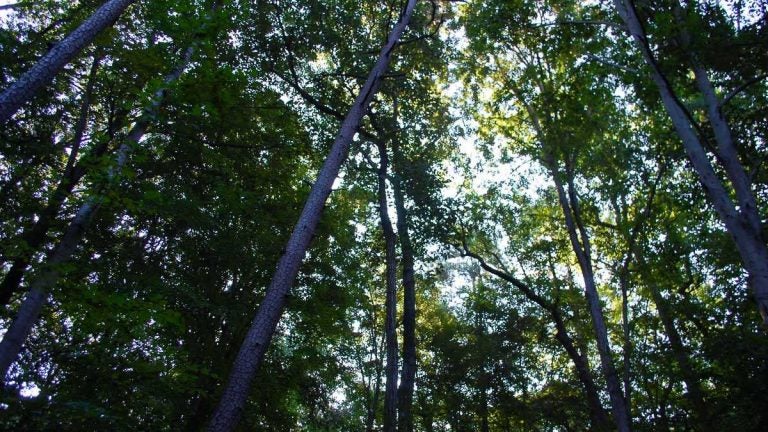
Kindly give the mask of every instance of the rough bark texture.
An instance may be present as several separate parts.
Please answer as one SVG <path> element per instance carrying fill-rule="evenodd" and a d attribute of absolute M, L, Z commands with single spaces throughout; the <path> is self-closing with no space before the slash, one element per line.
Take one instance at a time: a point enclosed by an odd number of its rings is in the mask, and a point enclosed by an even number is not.
<path fill-rule="evenodd" d="M 413 13 L 416 0 L 409 0 L 401 14 L 364 85 L 349 111 L 332 146 L 329 154 L 308 197 L 303 210 L 281 257 L 271 283 L 244 340 L 229 376 L 227 384 L 218 407 L 209 426 L 210 431 L 231 431 L 238 422 L 247 399 L 251 384 L 271 340 L 285 304 L 285 298 L 293 283 L 320 218 L 326 201 L 342 164 L 347 158 L 350 144 L 371 101 L 378 90 L 397 42 L 407 26 Z"/>
<path fill-rule="evenodd" d="M 488 264 L 483 258 L 469 250 L 465 245 L 464 254 L 477 260 L 484 270 L 510 283 L 517 288 L 529 299 L 547 311 L 555 323 L 556 331 L 555 338 L 562 345 L 575 367 L 577 376 L 583 387 L 589 410 L 590 419 L 592 423 L 591 430 L 598 431 L 606 431 L 613 430 L 600 400 L 599 391 L 591 373 L 587 357 L 578 351 L 573 340 L 568 333 L 561 311 L 555 304 L 540 296 L 528 285 L 511 275 Z"/>
<path fill-rule="evenodd" d="M 588 234 L 581 220 L 579 205 L 573 184 L 571 173 L 567 174 L 568 188 L 567 194 L 553 157 L 549 156 L 545 162 L 551 171 L 557 191 L 559 201 L 562 208 L 570 240 L 582 273 L 585 289 L 585 293 L 596 338 L 598 351 L 607 385 L 612 408 L 612 414 L 618 430 L 622 432 L 629 432 L 631 428 L 630 417 L 619 381 L 612 357 L 605 323 L 591 263 L 591 248 Z"/>
<path fill-rule="evenodd" d="M 47 299 L 49 290 L 56 284 L 60 275 L 60 265 L 69 261 L 103 200 L 103 195 L 96 194 L 87 200 L 79 209 L 45 266 L 30 284 L 30 289 L 22 303 L 19 311 L 0 344 L 0 374 L 4 378 L 12 362 L 16 359 L 24 341 L 35 323 Z M 186 68 L 194 51 L 193 46 L 186 50 L 181 64 L 165 79 L 163 88 L 156 92 L 152 101 L 142 117 L 133 127 L 123 143 L 116 152 L 116 160 L 108 175 L 110 181 L 116 181 L 120 176 L 120 172 L 125 165 L 129 153 L 133 146 L 139 142 L 144 135 L 151 120 L 155 118 L 169 85 L 176 81 Z"/>
<path fill-rule="evenodd" d="M 402 365 L 400 383 L 398 391 L 398 432 L 413 432 L 414 426 L 412 407 L 417 364 L 416 341 L 416 305 L 414 259 L 413 250 L 409 231 L 408 214 L 405 206 L 402 176 L 402 157 L 397 140 L 393 140 L 393 157 L 395 164 L 393 179 L 393 191 L 397 220 L 397 228 L 401 251 L 401 261 L 403 288 L 403 334 Z"/>
<path fill-rule="evenodd" d="M 98 9 L 84 22 L 64 39 L 56 45 L 28 71 L 24 74 L 0 95 L 0 123 L 7 121 L 23 104 L 31 98 L 38 89 L 49 83 L 58 72 L 68 63 L 105 28 L 113 24 L 127 7 L 137 0 L 109 0 Z"/>
<path fill-rule="evenodd" d="M 659 91 L 661 99 L 682 142 L 687 155 L 703 186 L 706 194 L 735 243 L 745 269 L 764 323 L 768 326 L 768 250 L 761 234 L 759 214 L 749 180 L 740 162 L 721 108 L 705 70 L 692 55 L 692 67 L 697 85 L 707 106 L 707 112 L 718 146 L 717 156 L 735 193 L 739 205 L 738 210 L 728 194 L 728 188 L 717 176 L 701 140 L 694 130 L 694 125 L 688 113 L 683 107 L 658 64 L 648 42 L 645 31 L 631 0 L 614 0 L 615 6 L 651 71 L 651 76 Z"/>
<path fill-rule="evenodd" d="M 383 431 L 388 432 L 395 432 L 397 425 L 397 416 L 398 396 L 397 392 L 398 370 L 397 315 L 397 264 L 396 247 L 397 239 L 388 212 L 388 203 L 386 187 L 387 169 L 389 162 L 386 148 L 383 143 L 378 145 L 380 157 L 378 176 L 378 208 L 385 244 L 386 291 L 385 304 L 386 375 L 384 407 Z"/>

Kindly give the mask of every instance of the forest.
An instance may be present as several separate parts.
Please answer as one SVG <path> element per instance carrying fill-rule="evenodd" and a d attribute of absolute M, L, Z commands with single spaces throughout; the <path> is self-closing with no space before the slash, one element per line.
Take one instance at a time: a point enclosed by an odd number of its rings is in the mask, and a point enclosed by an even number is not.
<path fill-rule="evenodd" d="M 768 419 L 768 0 L 38 0 L 0 0 L 0 431 L 494 431 L 767 431 Z"/>

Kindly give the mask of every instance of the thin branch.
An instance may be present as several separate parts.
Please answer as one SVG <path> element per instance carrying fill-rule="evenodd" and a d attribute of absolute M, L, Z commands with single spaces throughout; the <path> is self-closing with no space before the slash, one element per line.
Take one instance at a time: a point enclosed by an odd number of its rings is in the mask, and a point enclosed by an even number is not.
<path fill-rule="evenodd" d="M 524 282 L 518 279 L 509 273 L 494 267 L 489 264 L 479 255 L 470 250 L 465 238 L 462 238 L 462 251 L 463 255 L 473 258 L 480 264 L 481 268 L 505 281 L 509 282 L 514 286 L 519 289 L 531 300 L 540 306 L 549 311 L 553 310 L 553 305 L 547 300 L 534 292 L 532 288 Z"/>
<path fill-rule="evenodd" d="M 768 74 L 764 74 L 753 78 L 747 81 L 736 88 L 723 98 L 719 105 L 721 107 L 725 106 L 731 99 L 752 85 L 756 84 L 764 79 L 768 78 Z"/>
<path fill-rule="evenodd" d="M 623 24 L 611 21 L 601 20 L 560 20 L 555 22 L 547 23 L 543 23 L 531 26 L 533 28 L 546 27 L 566 25 L 594 25 L 611 27 L 619 29 L 625 32 L 626 28 Z"/>
<path fill-rule="evenodd" d="M 628 73 L 635 74 L 639 74 L 639 71 L 637 69 L 631 68 L 603 58 L 591 53 L 586 53 L 586 57 L 590 59 L 611 67 L 621 70 Z"/>

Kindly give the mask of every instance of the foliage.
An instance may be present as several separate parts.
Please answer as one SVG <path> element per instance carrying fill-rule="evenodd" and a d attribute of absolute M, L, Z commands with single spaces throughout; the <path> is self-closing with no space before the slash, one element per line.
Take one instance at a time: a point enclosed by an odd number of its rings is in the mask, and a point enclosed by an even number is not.
<path fill-rule="evenodd" d="M 611 410 L 579 266 L 555 184 L 571 182 L 571 202 L 579 203 L 582 243 L 587 237 L 611 349 L 635 430 L 767 430 L 768 345 L 739 255 L 689 164 L 640 54 L 630 45 L 612 2 L 470 0 L 420 2 L 413 23 L 394 53 L 389 73 L 364 122 L 336 185 L 252 391 L 240 430 L 378 431 L 383 423 L 384 244 L 376 207 L 376 142 L 387 141 L 392 151 L 388 193 L 402 192 L 416 264 L 418 362 L 413 412 L 417 431 L 522 431 L 599 430 L 579 364 L 563 342 L 566 334 L 595 386 L 603 414 Z M 98 195 L 102 206 L 71 261 L 65 265 L 39 321 L 6 378 L 0 401 L 0 430 L 201 430 L 211 418 L 235 357 L 343 115 L 349 109 L 401 7 L 400 1 L 165 1 L 137 2 L 0 130 L 0 275 L 7 278 L 15 261 L 28 256 L 20 289 L 0 312 L 0 328 L 8 329 L 31 281 L 48 267 L 45 263 L 80 206 Z M 763 217 L 767 211 L 766 121 L 766 1 L 635 2 L 661 69 L 705 141 L 715 142 L 705 105 L 691 71 L 691 59 L 701 62 L 712 80 Z M 5 88 L 102 2 L 22 1 L 0 12 L 0 82 Z M 112 176 L 115 153 L 159 90 L 164 99 L 118 180 Z M 167 89 L 163 80 L 191 45 L 196 48 L 188 70 Z M 29 234 L 43 221 L 49 224 L 38 242 Z"/>

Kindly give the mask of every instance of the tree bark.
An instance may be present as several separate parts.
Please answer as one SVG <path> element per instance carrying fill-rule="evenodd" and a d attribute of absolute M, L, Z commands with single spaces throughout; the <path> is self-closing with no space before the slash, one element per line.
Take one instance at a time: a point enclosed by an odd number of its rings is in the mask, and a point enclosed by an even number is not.
<path fill-rule="evenodd" d="M 415 8 L 416 0 L 408 0 L 398 22 L 393 29 L 380 53 L 376 63 L 341 126 L 340 131 L 309 195 L 299 219 L 286 246 L 269 287 L 237 356 L 219 405 L 209 426 L 210 431 L 231 431 L 238 423 L 248 396 L 250 386 L 271 340 L 285 304 L 285 298 L 295 279 L 332 187 L 342 164 L 347 158 L 350 144 L 371 101 L 377 92 L 388 66 L 393 50 L 408 24 Z"/>
<path fill-rule="evenodd" d="M 40 274 L 30 284 L 30 288 L 21 305 L 19 312 L 0 343 L 0 376 L 5 377 L 10 366 L 20 352 L 22 345 L 38 318 L 50 290 L 56 283 L 60 275 L 60 266 L 70 260 L 75 250 L 104 199 L 103 190 L 91 197 L 81 206 Z M 110 184 L 120 178 L 122 169 L 133 146 L 139 143 L 150 123 L 156 116 L 169 86 L 179 78 L 189 63 L 194 50 L 193 46 L 185 51 L 183 60 L 177 68 L 165 78 L 163 87 L 156 92 L 150 104 L 139 121 L 134 125 L 121 146 L 117 149 L 115 164 L 109 169 L 108 177 Z"/>
<path fill-rule="evenodd" d="M 23 247 L 22 252 L 14 258 L 11 267 L 0 284 L 0 304 L 7 305 L 14 293 L 18 291 L 24 274 L 35 251 L 39 250 L 45 241 L 49 230 L 60 210 L 64 202 L 85 173 L 84 169 L 76 164 L 80 148 L 87 125 L 96 73 L 99 67 L 101 56 L 94 57 L 85 91 L 82 100 L 69 155 L 62 177 L 46 206 L 40 214 L 32 227 L 24 232 L 20 237 Z M 95 147 L 91 153 L 98 156 L 106 150 L 106 141 L 103 144 Z"/>
<path fill-rule="evenodd" d="M 393 172 L 393 185 L 394 199 L 397 217 L 397 229 L 400 242 L 403 289 L 403 347 L 401 377 L 398 392 L 398 432 L 412 432 L 414 428 L 412 408 L 417 364 L 416 339 L 416 304 L 414 258 L 412 245 L 409 230 L 408 214 L 404 200 L 404 189 L 402 171 L 403 156 L 400 151 L 399 144 L 395 138 L 393 142 L 393 157 L 395 162 Z"/>
<path fill-rule="evenodd" d="M 105 28 L 113 24 L 128 6 L 137 0 L 109 0 L 98 9 L 83 23 L 63 40 L 55 45 L 37 64 L 24 74 L 0 95 L 0 123 L 4 123 L 27 101 L 31 98 L 38 89 L 49 83 L 58 72 L 68 63 Z"/>
<path fill-rule="evenodd" d="M 591 260 L 591 248 L 588 234 L 581 219 L 578 198 L 576 194 L 570 169 L 566 168 L 566 173 L 568 188 L 567 194 L 562 181 L 553 155 L 547 155 L 544 162 L 551 172 L 556 188 L 559 202 L 563 211 L 567 229 L 572 246 L 581 270 L 585 287 L 585 296 L 587 300 L 595 334 L 600 359 L 607 385 L 612 407 L 612 414 L 617 427 L 620 432 L 629 432 L 631 428 L 630 416 L 619 381 L 612 357 L 605 323 L 595 281 Z"/>
<path fill-rule="evenodd" d="M 397 239 L 389 216 L 386 186 L 387 170 L 389 163 L 386 147 L 382 142 L 378 145 L 380 157 L 378 176 L 378 207 L 385 244 L 386 256 L 385 260 L 386 276 L 385 317 L 386 365 L 385 373 L 386 377 L 385 387 L 383 432 L 394 432 L 397 427 L 397 417 L 398 395 L 397 391 L 398 371 L 398 348 L 396 327 L 397 323 L 397 266 L 396 245 Z"/>
<path fill-rule="evenodd" d="M 764 324 L 768 325 L 768 248 L 762 238 L 759 215 L 749 180 L 739 160 L 726 122 L 705 70 L 694 59 L 693 67 L 696 83 L 704 98 L 707 108 L 707 115 L 713 128 L 718 146 L 718 156 L 739 202 L 738 210 L 730 197 L 727 187 L 718 177 L 708 157 L 702 141 L 694 130 L 694 124 L 689 114 L 683 107 L 657 62 L 652 51 L 632 0 L 614 0 L 616 9 L 650 69 L 652 78 L 659 91 L 660 96 L 693 167 L 697 174 L 707 196 L 734 242 L 746 271 Z"/>
<path fill-rule="evenodd" d="M 529 286 L 522 281 L 507 273 L 488 264 L 483 258 L 469 250 L 465 244 L 464 254 L 478 261 L 484 270 L 510 283 L 517 288 L 529 299 L 547 311 L 555 323 L 556 331 L 555 338 L 563 347 L 576 368 L 577 377 L 581 383 L 587 403 L 592 426 L 591 430 L 600 431 L 607 431 L 611 430 L 610 422 L 601 403 L 597 386 L 592 375 L 587 357 L 578 351 L 573 340 L 568 333 L 561 311 L 555 304 L 540 296 Z"/>

